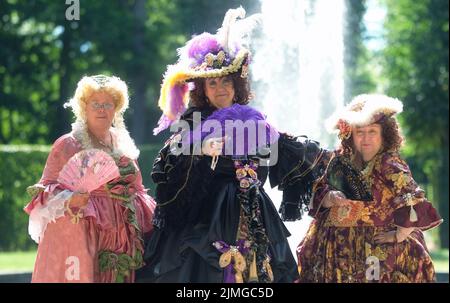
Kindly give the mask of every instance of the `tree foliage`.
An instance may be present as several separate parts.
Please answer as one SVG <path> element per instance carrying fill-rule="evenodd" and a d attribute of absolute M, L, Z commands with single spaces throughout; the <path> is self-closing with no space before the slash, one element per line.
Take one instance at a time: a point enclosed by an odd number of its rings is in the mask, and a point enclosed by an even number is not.
<path fill-rule="evenodd" d="M 385 24 L 387 45 L 383 53 L 384 64 L 383 69 L 388 82 L 387 93 L 404 101 L 404 113 L 402 113 L 402 124 L 408 143 L 406 151 L 409 155 L 416 171 L 423 172 L 421 182 L 431 182 L 434 200 L 439 204 L 440 211 L 444 218 L 444 223 L 441 229 L 441 243 L 444 247 L 448 247 L 448 205 L 449 201 L 448 188 L 448 158 L 449 154 L 448 139 L 448 132 L 449 94 L 448 90 L 449 70 L 448 36 L 449 32 L 449 2 L 445 0 L 385 0 L 387 11 L 387 16 Z"/>
<path fill-rule="evenodd" d="M 127 123 L 135 140 L 139 143 L 157 142 L 162 138 L 153 138 L 152 131 L 160 114 L 157 104 L 162 76 L 167 65 L 175 62 L 177 49 L 193 34 L 207 30 L 213 32 L 218 28 L 226 10 L 243 4 L 251 14 L 254 1 L 134 0 L 104 1 L 80 1 L 80 20 L 66 21 L 66 9 L 70 7 L 64 1 L 34 0 L 26 1 L 4 0 L 0 7 L 0 143 L 50 143 L 69 130 L 72 119 L 70 112 L 62 107 L 75 91 L 77 81 L 84 75 L 102 73 L 118 75 L 128 83 L 131 94 L 131 107 L 127 114 Z"/>

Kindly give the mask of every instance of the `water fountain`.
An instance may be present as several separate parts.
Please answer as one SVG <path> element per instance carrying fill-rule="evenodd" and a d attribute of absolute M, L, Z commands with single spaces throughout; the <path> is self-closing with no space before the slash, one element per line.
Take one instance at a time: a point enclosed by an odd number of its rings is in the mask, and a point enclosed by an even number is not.
<path fill-rule="evenodd" d="M 268 120 L 280 131 L 287 132 L 294 135 L 305 135 L 321 142 L 322 147 L 331 148 L 335 145 L 334 136 L 328 135 L 325 129 L 324 121 L 336 109 L 344 105 L 343 21 L 345 10 L 344 0 L 333 1 L 332 6 L 329 0 L 285 0 L 281 2 L 273 0 L 261 0 L 261 10 L 263 17 L 262 29 L 260 35 L 253 42 L 254 52 L 252 72 L 254 82 L 253 87 L 256 97 L 253 104 L 267 115 Z M 306 215 L 301 221 L 285 223 L 292 235 L 289 239 L 291 249 L 295 254 L 295 248 L 304 236 L 311 221 Z M 278 208 L 281 199 L 281 192 L 276 189 L 270 189 L 269 183 L 264 186 Z"/>

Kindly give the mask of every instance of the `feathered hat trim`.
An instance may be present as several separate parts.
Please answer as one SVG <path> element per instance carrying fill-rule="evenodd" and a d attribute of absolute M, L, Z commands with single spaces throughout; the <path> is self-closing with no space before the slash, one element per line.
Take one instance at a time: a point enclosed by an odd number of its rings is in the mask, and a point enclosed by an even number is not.
<path fill-rule="evenodd" d="M 403 105 L 400 100 L 380 94 L 363 94 L 357 96 L 342 110 L 338 111 L 327 120 L 327 128 L 330 132 L 337 133 L 341 140 L 350 138 L 352 127 L 363 127 L 378 122 L 387 117 L 391 117 L 403 111 Z"/>
<path fill-rule="evenodd" d="M 189 86 L 187 82 L 200 78 L 213 78 L 222 77 L 237 72 L 241 69 L 241 77 L 247 77 L 250 58 L 250 52 L 248 48 L 248 35 L 260 20 L 260 14 L 256 14 L 244 19 L 245 15 L 245 10 L 241 7 L 234 9 L 230 9 L 226 14 L 222 26 L 215 35 L 206 32 L 193 37 L 186 45 L 178 50 L 179 59 L 177 63 L 169 66 L 164 76 L 158 105 L 163 112 L 157 126 L 154 130 L 155 135 L 167 128 L 184 113 L 188 105 Z"/>

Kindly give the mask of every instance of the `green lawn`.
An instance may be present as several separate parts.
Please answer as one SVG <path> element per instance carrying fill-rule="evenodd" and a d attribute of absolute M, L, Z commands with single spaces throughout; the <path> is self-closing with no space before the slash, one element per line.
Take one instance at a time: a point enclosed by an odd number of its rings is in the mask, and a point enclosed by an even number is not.
<path fill-rule="evenodd" d="M 442 249 L 440 250 L 436 250 L 431 252 L 431 256 L 432 258 L 437 272 L 449 272 L 449 250 L 447 249 Z"/>
<path fill-rule="evenodd" d="M 30 252 L 0 252 L 0 272 L 13 271 L 32 271 L 33 269 L 36 256 L 35 250 Z M 443 250 L 436 250 L 431 253 L 435 266 L 437 272 L 449 272 L 449 250 Z"/>
<path fill-rule="evenodd" d="M 31 251 L 29 252 L 0 252 L 0 272 L 15 271 L 32 271 L 33 269 L 36 256 L 36 251 Z"/>

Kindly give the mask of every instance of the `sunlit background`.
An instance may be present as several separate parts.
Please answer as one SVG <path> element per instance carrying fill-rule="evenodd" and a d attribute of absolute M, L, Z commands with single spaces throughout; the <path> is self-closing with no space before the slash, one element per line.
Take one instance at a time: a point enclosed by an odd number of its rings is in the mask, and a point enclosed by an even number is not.
<path fill-rule="evenodd" d="M 160 115 L 157 105 L 160 83 L 167 64 L 173 64 L 176 59 L 176 48 L 182 46 L 193 34 L 205 31 L 215 32 L 227 10 L 242 5 L 249 14 L 262 12 L 263 22 L 253 34 L 252 45 L 253 56 L 251 70 L 252 88 L 255 94 L 252 105 L 264 112 L 277 129 L 296 135 L 306 135 L 318 141 L 326 148 L 333 148 L 337 142 L 335 136 L 326 133 L 324 121 L 332 112 L 348 103 L 353 95 L 369 92 L 385 93 L 404 101 L 405 109 L 400 119 L 407 143 L 402 153 L 409 163 L 414 175 L 445 220 L 441 227 L 425 233 L 441 281 L 448 281 L 448 30 L 448 0 L 264 0 L 258 1 L 170 0 L 81 1 L 79 21 L 65 20 L 65 1 L 39 0 L 27 1 L 3 0 L 0 7 L 0 281 L 27 281 L 33 268 L 36 246 L 27 233 L 28 218 L 22 209 L 29 199 L 24 189 L 39 180 L 50 146 L 55 139 L 70 130 L 71 114 L 61 106 L 73 94 L 77 82 L 84 74 L 116 74 L 128 83 L 131 93 L 131 107 L 126 116 L 127 126 L 141 150 L 140 165 L 144 175 L 144 182 L 152 195 L 154 187 L 149 177 L 152 161 L 169 133 L 165 132 L 155 137 L 151 133 Z M 302 239 L 311 220 L 306 217 L 300 221 L 286 224 L 292 234 L 289 240 L 293 252 Z M 281 192 L 266 187 L 276 206 L 280 204 Z"/>

